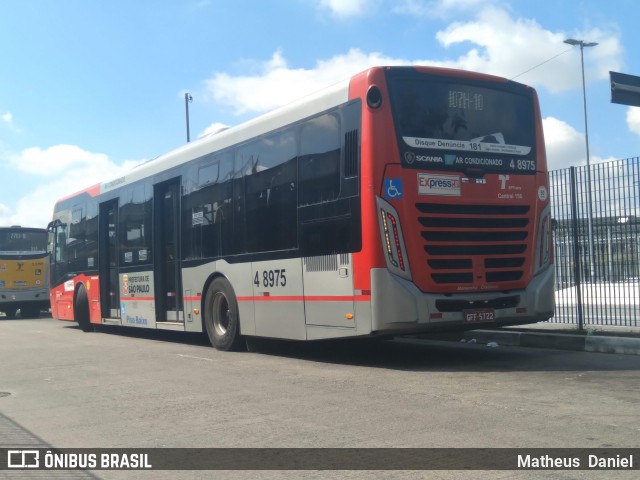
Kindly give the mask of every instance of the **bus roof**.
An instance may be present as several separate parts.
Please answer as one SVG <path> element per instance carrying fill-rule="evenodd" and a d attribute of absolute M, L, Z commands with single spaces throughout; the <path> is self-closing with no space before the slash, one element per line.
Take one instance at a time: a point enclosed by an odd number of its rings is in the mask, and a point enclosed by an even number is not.
<path fill-rule="evenodd" d="M 58 203 L 83 193 L 95 196 L 119 187 L 145 178 L 203 156 L 243 142 L 296 121 L 303 119 L 348 101 L 348 90 L 350 78 L 320 91 L 238 125 L 213 134 L 207 135 L 134 167 L 123 176 L 103 182 L 60 199 Z"/>

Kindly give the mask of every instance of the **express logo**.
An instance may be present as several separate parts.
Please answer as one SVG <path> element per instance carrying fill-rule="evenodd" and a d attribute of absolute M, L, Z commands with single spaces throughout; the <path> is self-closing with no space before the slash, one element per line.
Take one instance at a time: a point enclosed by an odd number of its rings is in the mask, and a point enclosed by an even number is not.
<path fill-rule="evenodd" d="M 418 183 L 418 193 L 422 195 L 433 195 L 456 196 L 460 196 L 461 182 L 460 177 L 451 175 L 443 175 L 419 173 L 417 177 Z"/>

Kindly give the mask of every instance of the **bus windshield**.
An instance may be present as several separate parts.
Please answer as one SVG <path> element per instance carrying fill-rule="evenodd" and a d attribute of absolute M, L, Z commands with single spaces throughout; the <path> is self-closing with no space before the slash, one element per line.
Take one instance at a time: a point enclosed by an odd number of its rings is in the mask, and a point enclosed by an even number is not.
<path fill-rule="evenodd" d="M 0 232 L 0 254 L 5 255 L 21 255 L 41 253 L 45 253 L 47 246 L 47 234 L 45 230 L 41 230 L 35 229 L 31 230 L 19 229 L 2 229 Z"/>
<path fill-rule="evenodd" d="M 396 130 L 403 165 L 408 168 L 461 171 L 471 168 L 477 168 L 487 171 L 536 173 L 534 114 L 531 91 L 522 85 L 512 82 L 494 84 L 463 79 L 428 76 L 415 71 L 406 71 L 401 75 L 389 75 L 388 82 Z"/>

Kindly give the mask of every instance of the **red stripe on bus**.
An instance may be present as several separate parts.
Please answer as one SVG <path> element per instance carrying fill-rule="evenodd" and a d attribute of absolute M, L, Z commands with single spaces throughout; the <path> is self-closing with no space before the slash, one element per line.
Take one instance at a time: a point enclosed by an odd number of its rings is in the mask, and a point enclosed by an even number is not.
<path fill-rule="evenodd" d="M 69 195 L 58 200 L 56 203 L 60 203 L 83 193 L 87 193 L 90 197 L 96 197 L 100 195 L 101 191 L 101 184 L 96 184 L 92 186 L 78 192 Z"/>
<path fill-rule="evenodd" d="M 154 301 L 156 297 L 127 297 L 125 298 L 121 298 L 121 301 Z M 184 300 L 191 301 L 200 301 L 202 297 L 198 296 L 190 296 L 188 297 L 184 297 Z"/>
<path fill-rule="evenodd" d="M 371 295 L 339 296 L 267 296 L 261 295 L 263 296 L 238 296 L 237 299 L 240 302 L 252 301 L 285 302 L 297 302 L 306 301 L 321 302 L 354 301 L 371 301 Z"/>

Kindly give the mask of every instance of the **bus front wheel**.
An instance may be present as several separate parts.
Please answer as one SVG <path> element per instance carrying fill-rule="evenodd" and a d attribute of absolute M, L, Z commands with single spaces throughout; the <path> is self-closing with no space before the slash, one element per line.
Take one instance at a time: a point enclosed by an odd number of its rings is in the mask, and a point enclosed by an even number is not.
<path fill-rule="evenodd" d="M 239 319 L 237 300 L 231 285 L 225 278 L 219 277 L 214 280 L 209 287 L 205 298 L 204 315 L 205 328 L 211 344 L 217 349 L 225 351 L 238 350 L 241 345 L 241 339 Z"/>

